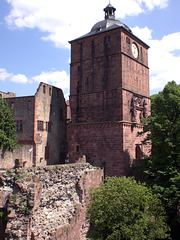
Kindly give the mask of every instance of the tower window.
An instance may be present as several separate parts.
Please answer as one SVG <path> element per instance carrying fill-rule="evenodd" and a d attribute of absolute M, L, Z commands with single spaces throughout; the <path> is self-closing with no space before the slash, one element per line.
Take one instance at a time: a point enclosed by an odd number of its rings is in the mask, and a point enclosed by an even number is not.
<path fill-rule="evenodd" d="M 79 146 L 77 144 L 76 148 L 76 152 L 79 152 Z"/>
<path fill-rule="evenodd" d="M 142 155 L 141 157 L 141 145 L 139 144 L 137 144 L 135 150 L 135 155 L 136 159 L 141 159 Z"/>
<path fill-rule="evenodd" d="M 126 37 L 126 43 L 130 44 L 130 38 L 128 37 Z"/>
<path fill-rule="evenodd" d="M 95 54 L 95 45 L 93 40 L 91 43 L 91 54 L 93 58 Z"/>

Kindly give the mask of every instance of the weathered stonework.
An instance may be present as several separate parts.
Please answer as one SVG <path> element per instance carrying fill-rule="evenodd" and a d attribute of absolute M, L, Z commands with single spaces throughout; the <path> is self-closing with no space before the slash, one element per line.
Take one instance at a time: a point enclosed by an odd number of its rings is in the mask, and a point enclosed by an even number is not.
<path fill-rule="evenodd" d="M 67 151 L 66 132 L 66 105 L 62 90 L 60 89 L 44 83 L 40 83 L 36 93 L 34 96 L 22 97 L 13 97 L 6 93 L 6 100 L 13 111 L 13 117 L 16 124 L 16 133 L 19 147 L 13 150 L 4 152 L 0 149 L 0 168 L 26 167 L 39 166 L 45 166 L 47 165 L 64 163 L 65 161 Z"/>
<path fill-rule="evenodd" d="M 86 239 L 86 234 L 88 230 L 88 222 L 86 222 L 85 213 L 89 197 L 89 187 L 97 187 L 103 180 L 103 170 L 94 167 L 86 163 L 80 163 L 76 164 L 51 166 L 35 168 L 12 170 L 8 170 L 0 175 L 0 210 L 5 209 L 7 213 L 7 223 L 5 229 L 5 239 L 32 239 L 42 239 L 75 240 Z M 0 228 L 4 229 L 0 220 Z M 4 234 L 0 232 L 1 236 Z"/>

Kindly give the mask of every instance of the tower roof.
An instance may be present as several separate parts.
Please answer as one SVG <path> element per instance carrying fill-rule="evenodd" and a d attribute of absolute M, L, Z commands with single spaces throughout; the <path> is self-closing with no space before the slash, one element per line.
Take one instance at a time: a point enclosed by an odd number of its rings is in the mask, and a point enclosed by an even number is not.
<path fill-rule="evenodd" d="M 105 18 L 104 20 L 97 23 L 93 26 L 90 33 L 95 33 L 97 32 L 109 30 L 115 28 L 119 26 L 124 27 L 127 31 L 132 32 L 130 28 L 126 25 L 120 21 L 115 19 L 115 14 L 116 8 L 115 8 L 110 4 L 108 4 L 104 10 L 105 14 Z"/>
<path fill-rule="evenodd" d="M 98 22 L 94 25 L 89 33 L 79 38 L 77 39 L 79 39 L 90 36 L 96 34 L 106 31 L 114 29 L 120 27 L 122 27 L 131 33 L 132 33 L 131 29 L 126 25 L 120 21 L 115 19 L 115 14 L 116 8 L 115 8 L 109 3 L 104 9 L 105 15 L 105 19 L 99 22 Z"/>

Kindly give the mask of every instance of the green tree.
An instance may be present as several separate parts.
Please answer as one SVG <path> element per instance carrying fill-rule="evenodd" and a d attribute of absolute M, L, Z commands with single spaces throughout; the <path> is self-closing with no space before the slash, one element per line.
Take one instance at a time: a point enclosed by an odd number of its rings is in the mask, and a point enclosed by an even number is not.
<path fill-rule="evenodd" d="M 168 232 L 169 228 L 166 223 L 165 212 L 160 201 L 145 184 L 138 183 L 132 178 L 128 178 L 124 177 L 120 178 L 114 177 L 107 177 L 104 184 L 101 184 L 100 187 L 91 191 L 91 196 L 90 205 L 88 206 L 87 215 L 89 218 L 92 227 L 88 237 L 92 239 L 105 240 L 141 240 L 145 239 L 149 240 L 160 239 L 170 239 Z"/>
<path fill-rule="evenodd" d="M 12 110 L 9 108 L 7 103 L 5 99 L 0 99 L 0 148 L 4 150 L 4 151 L 7 150 L 14 149 L 16 146 L 17 145 L 16 136 L 15 124 L 13 120 L 12 114 Z"/>
<path fill-rule="evenodd" d="M 151 155 L 145 159 L 143 163 L 142 168 L 145 174 L 145 178 L 147 183 L 152 186 L 154 191 L 159 197 L 162 201 L 166 209 L 167 213 L 169 217 L 169 224 L 171 225 L 172 229 L 180 223 L 179 217 L 177 213 L 178 207 L 180 207 L 180 85 L 178 85 L 173 81 L 167 84 L 164 88 L 162 92 L 160 92 L 156 95 L 152 96 L 151 101 L 151 116 L 147 119 L 145 128 L 143 133 L 148 133 L 147 137 L 144 142 L 146 144 L 150 143 L 152 147 L 151 148 Z M 174 235 L 173 239 L 180 239 L 180 236 L 177 236 L 179 231 L 173 230 Z"/>

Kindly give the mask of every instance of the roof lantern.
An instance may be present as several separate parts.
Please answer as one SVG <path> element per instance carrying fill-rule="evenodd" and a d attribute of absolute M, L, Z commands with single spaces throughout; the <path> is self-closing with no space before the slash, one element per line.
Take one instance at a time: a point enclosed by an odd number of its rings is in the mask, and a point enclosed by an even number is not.
<path fill-rule="evenodd" d="M 105 7 L 107 8 L 104 8 L 105 15 L 105 19 L 115 19 L 115 14 L 116 8 L 114 8 L 110 3 Z"/>

